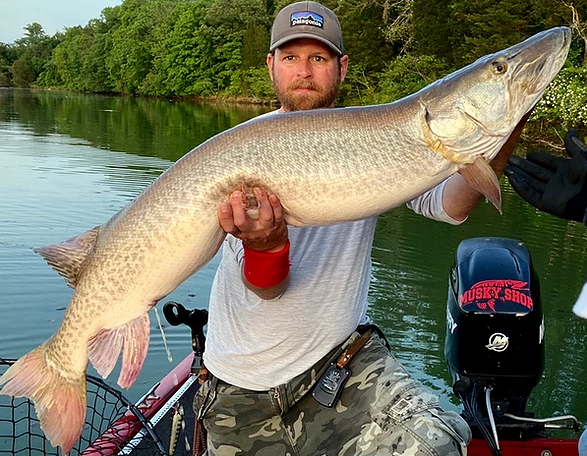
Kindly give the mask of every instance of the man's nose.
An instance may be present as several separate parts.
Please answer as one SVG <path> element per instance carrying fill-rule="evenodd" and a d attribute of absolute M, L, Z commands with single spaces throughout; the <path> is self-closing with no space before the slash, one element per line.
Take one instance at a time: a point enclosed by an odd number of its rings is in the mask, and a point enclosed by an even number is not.
<path fill-rule="evenodd" d="M 312 68 L 309 61 L 301 59 L 299 62 L 297 70 L 298 70 L 298 75 L 299 77 L 308 78 L 312 76 Z"/>

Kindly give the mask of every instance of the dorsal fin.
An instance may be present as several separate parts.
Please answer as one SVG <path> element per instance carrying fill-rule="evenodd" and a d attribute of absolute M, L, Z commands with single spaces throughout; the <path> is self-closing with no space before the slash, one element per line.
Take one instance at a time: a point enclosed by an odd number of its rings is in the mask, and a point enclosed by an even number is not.
<path fill-rule="evenodd" d="M 69 239 L 59 244 L 36 248 L 32 250 L 42 256 L 48 264 L 62 276 L 64 277 L 67 283 L 71 288 L 75 288 L 83 266 L 84 262 L 93 249 L 99 236 L 100 230 L 100 225 L 78 236 Z"/>

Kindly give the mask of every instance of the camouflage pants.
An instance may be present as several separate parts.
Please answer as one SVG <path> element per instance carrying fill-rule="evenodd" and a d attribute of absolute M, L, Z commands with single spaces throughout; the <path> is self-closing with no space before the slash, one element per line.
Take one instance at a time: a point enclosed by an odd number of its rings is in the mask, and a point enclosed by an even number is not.
<path fill-rule="evenodd" d="M 254 392 L 230 385 L 212 377 L 200 388 L 194 402 L 194 411 L 201 417 L 208 432 L 208 456 L 242 456 L 246 455 L 267 456 L 314 456 L 435 455 L 466 455 L 466 447 L 471 438 L 471 431 L 462 418 L 454 412 L 445 412 L 438 407 L 437 398 L 412 378 L 390 353 L 377 336 L 373 335 L 349 365 L 352 372 L 335 407 L 329 409 L 317 403 L 310 393 L 316 382 L 332 361 L 336 361 L 346 347 L 359 338 L 359 333 L 353 333 L 349 340 L 310 369 L 286 384 L 266 392 Z"/>

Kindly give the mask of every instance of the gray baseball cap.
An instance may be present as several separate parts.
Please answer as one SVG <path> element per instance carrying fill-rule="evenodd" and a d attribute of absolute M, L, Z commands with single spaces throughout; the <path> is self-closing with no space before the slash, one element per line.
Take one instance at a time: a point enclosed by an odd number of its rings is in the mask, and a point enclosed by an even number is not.
<path fill-rule="evenodd" d="M 285 7 L 277 14 L 272 28 L 270 50 L 271 52 L 280 46 L 289 41 L 300 38 L 310 38 L 318 40 L 329 46 L 337 55 L 341 56 L 344 54 L 343 47 L 343 41 L 340 23 L 337 17 L 331 10 L 316 2 L 310 1 L 304 1 L 291 4 Z"/>

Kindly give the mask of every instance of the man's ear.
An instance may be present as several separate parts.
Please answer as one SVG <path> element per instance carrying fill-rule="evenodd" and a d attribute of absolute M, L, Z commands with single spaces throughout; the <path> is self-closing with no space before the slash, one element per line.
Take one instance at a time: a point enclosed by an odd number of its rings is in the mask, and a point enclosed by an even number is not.
<path fill-rule="evenodd" d="M 267 56 L 267 57 L 266 61 L 269 73 L 270 78 L 273 82 L 273 71 L 274 55 L 271 53 L 270 52 Z"/>
<path fill-rule="evenodd" d="M 345 55 L 340 58 L 340 70 L 341 84 L 344 80 L 347 72 L 348 66 L 348 55 Z"/>

